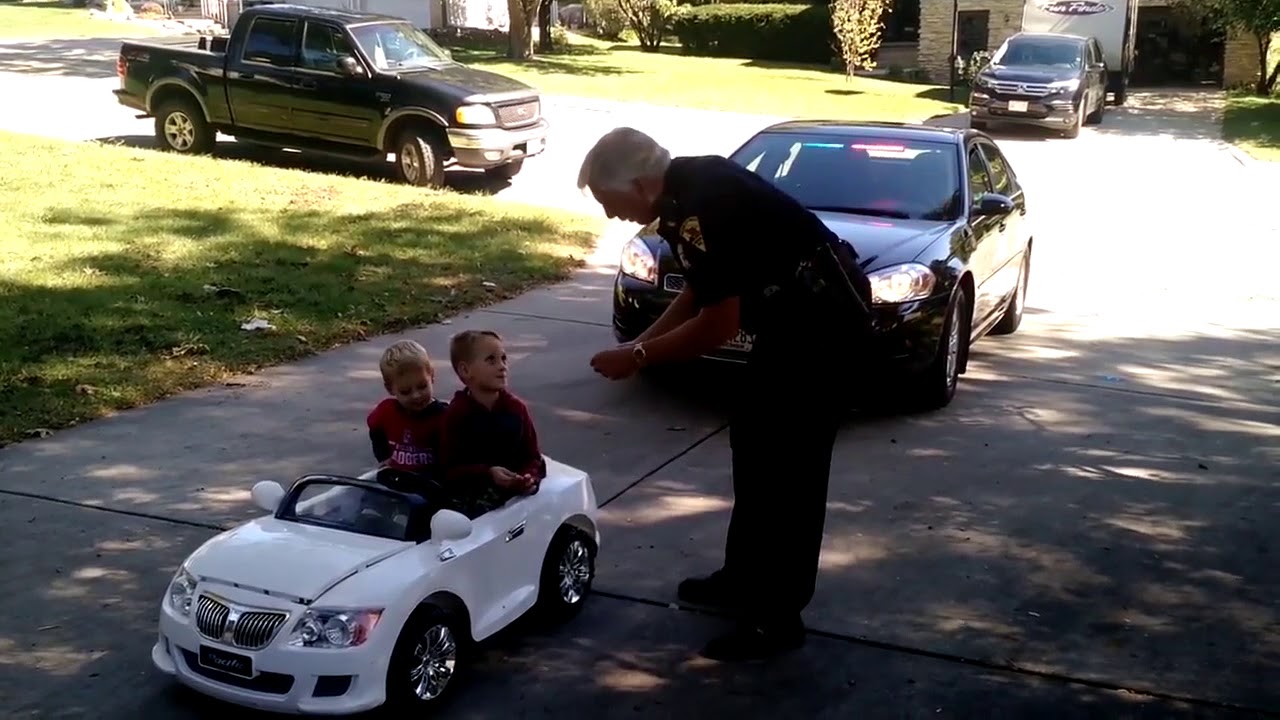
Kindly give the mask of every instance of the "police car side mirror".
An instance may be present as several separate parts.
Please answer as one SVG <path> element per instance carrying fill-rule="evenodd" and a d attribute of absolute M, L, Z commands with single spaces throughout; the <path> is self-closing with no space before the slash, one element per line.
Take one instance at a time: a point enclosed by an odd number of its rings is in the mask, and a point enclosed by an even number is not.
<path fill-rule="evenodd" d="M 1011 199 L 1003 195 L 995 193 L 985 193 L 978 198 L 973 211 L 974 217 L 1001 216 L 1012 213 L 1015 206 Z"/>

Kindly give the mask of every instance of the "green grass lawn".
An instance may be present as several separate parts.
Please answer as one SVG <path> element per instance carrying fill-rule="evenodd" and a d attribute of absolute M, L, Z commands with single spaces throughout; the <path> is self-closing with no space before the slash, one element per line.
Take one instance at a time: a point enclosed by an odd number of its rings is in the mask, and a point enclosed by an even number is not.
<path fill-rule="evenodd" d="M 145 23 L 133 21 L 117 21 L 95 18 L 85 8 L 70 8 L 60 2 L 45 0 L 34 1 L 22 0 L 16 2 L 5 0 L 0 2 L 0 39 L 10 38 L 29 39 L 66 39 L 124 37 L 147 37 L 162 34 L 159 30 Z"/>
<path fill-rule="evenodd" d="M 293 359 L 368 336 L 422 324 L 562 278 L 584 258 L 602 226 L 597 218 L 530 207 L 486 197 L 415 188 L 386 182 L 269 167 L 244 161 L 178 156 L 114 146 L 59 142 L 0 132 L 0 196 L 0 344 L 0 445 L 27 437 L 40 428 L 57 429 L 253 369 Z M 240 325 L 255 317 L 267 320 L 275 330 L 245 332 Z"/>
<path fill-rule="evenodd" d="M 740 59 L 685 56 L 674 46 L 659 53 L 642 53 L 637 47 L 570 35 L 571 44 L 560 53 L 539 56 L 528 62 L 513 62 L 487 51 L 454 49 L 454 59 L 526 81 L 546 93 L 648 103 L 662 105 L 786 116 L 886 120 L 917 120 L 960 108 L 947 103 L 947 87 L 847 76 L 819 66 L 792 65 Z"/>
<path fill-rule="evenodd" d="M 1280 162 L 1280 98 L 1266 98 L 1250 96 L 1228 96 L 1223 125 L 1224 138 L 1240 147 L 1253 157 L 1262 160 Z"/>

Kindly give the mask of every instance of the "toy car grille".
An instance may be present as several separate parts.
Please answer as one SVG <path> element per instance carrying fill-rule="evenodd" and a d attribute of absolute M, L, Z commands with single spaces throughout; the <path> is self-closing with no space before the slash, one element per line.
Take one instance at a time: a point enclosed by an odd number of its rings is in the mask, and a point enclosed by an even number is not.
<path fill-rule="evenodd" d="M 680 292 L 685 287 L 685 280 L 683 276 L 678 274 L 669 274 L 664 277 L 663 284 L 664 289 L 671 292 Z"/>
<path fill-rule="evenodd" d="M 227 641 L 228 629 L 230 625 L 230 643 L 237 647 L 254 650 L 267 646 L 287 617 L 286 613 L 271 611 L 248 611 L 236 614 L 232 624 L 232 609 L 227 605 L 213 598 L 202 595 L 197 600 L 195 617 L 197 630 L 205 637 L 220 641 Z"/>
<path fill-rule="evenodd" d="M 519 126 L 535 123 L 540 117 L 540 100 L 535 100 L 516 104 L 496 107 L 499 123 L 505 127 Z"/>

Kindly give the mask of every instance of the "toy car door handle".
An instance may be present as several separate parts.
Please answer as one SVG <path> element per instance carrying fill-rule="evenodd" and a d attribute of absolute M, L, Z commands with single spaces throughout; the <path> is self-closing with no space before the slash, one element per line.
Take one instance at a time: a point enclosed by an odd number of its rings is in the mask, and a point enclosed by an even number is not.
<path fill-rule="evenodd" d="M 510 542 L 522 535 L 525 529 L 526 521 L 522 521 L 509 530 L 506 537 L 506 542 Z"/>
<path fill-rule="evenodd" d="M 450 560 L 456 557 L 455 551 L 451 548 L 445 548 L 438 554 L 438 559 L 443 562 Z"/>

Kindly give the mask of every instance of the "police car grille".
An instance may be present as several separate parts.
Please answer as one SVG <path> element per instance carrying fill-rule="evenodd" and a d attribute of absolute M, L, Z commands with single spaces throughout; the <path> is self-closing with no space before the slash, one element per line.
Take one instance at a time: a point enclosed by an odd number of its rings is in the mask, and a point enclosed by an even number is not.
<path fill-rule="evenodd" d="M 253 650 L 259 649 L 268 645 L 287 618 L 287 614 L 273 611 L 249 611 L 240 615 L 232 633 L 231 643 L 237 647 Z M 230 608 L 225 604 L 207 596 L 200 596 L 197 601 L 195 617 L 197 630 L 204 636 L 213 640 L 223 640 L 230 614 Z"/>
<path fill-rule="evenodd" d="M 683 276 L 678 274 L 669 274 L 664 277 L 663 284 L 664 289 L 671 292 L 680 292 L 685 287 L 685 280 Z"/>
<path fill-rule="evenodd" d="M 535 123 L 540 117 L 540 100 L 534 100 L 511 105 L 500 106 L 496 108 L 499 122 L 503 127 L 512 127 Z"/>

